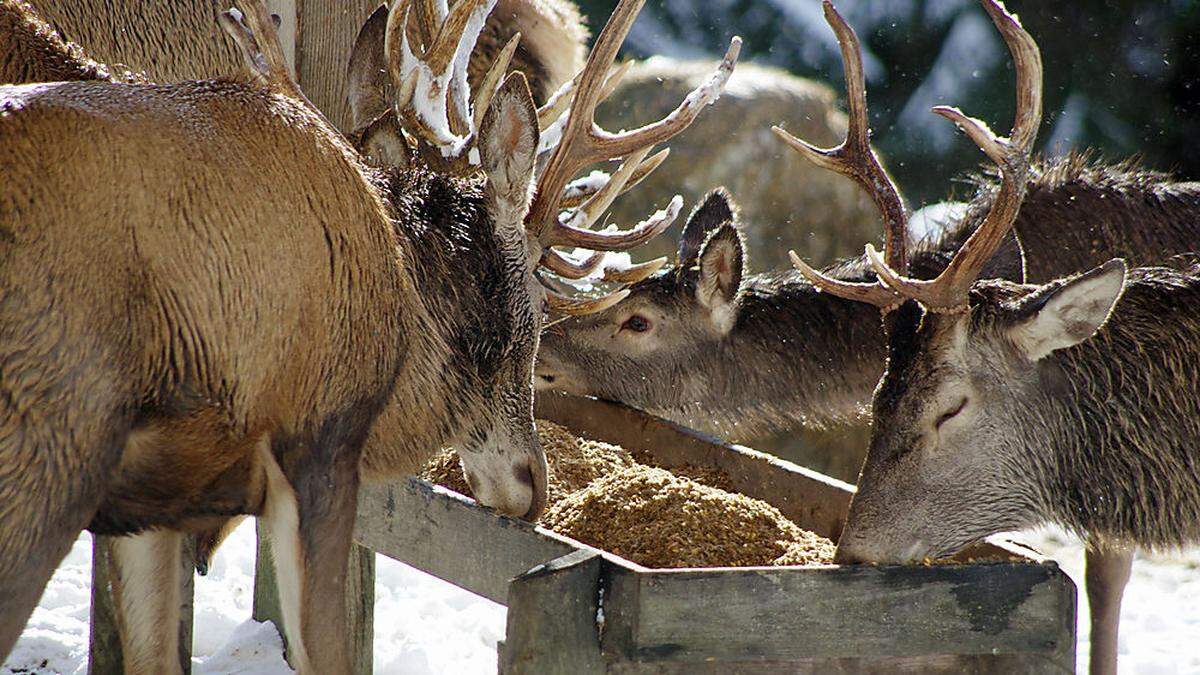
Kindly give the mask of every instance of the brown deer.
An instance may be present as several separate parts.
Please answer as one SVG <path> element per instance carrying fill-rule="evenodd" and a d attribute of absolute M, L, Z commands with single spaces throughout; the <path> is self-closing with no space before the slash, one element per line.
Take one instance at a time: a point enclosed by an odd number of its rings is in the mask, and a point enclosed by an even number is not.
<path fill-rule="evenodd" d="M 905 219 L 887 220 L 889 249 L 882 260 L 870 244 L 865 252 L 878 277 L 873 284 L 851 284 L 817 273 L 794 256 L 797 269 L 824 292 L 884 309 L 889 343 L 887 370 L 874 395 L 872 443 L 838 550 L 838 561 L 905 562 L 949 553 L 994 532 L 1056 522 L 1087 536 L 1097 548 L 1089 557 L 1089 596 L 1094 601 L 1092 672 L 1115 672 L 1119 602 L 1131 560 L 1130 543 L 1152 546 L 1173 545 L 1196 539 L 1186 490 L 1197 481 L 1188 454 L 1197 437 L 1195 390 L 1180 373 L 1194 338 L 1186 316 L 1174 316 L 1191 298 L 1199 269 L 1142 268 L 1125 284 L 1126 264 L 1120 258 L 1064 280 L 1033 287 L 996 279 L 974 283 L 1016 222 L 1029 183 L 1030 155 L 1041 113 L 1041 59 L 1033 39 L 999 5 L 985 4 L 1014 56 L 1017 75 L 1017 115 L 1011 136 L 999 139 L 983 123 L 948 107 L 933 110 L 953 121 L 1000 167 L 1001 181 L 983 221 L 934 280 L 917 280 L 905 275 Z M 1125 308 L 1099 337 L 1087 342 L 1104 324 L 1125 287 Z M 876 187 L 876 200 L 894 198 Z"/>
<path fill-rule="evenodd" d="M 736 231 L 736 210 L 722 191 L 716 191 L 691 215 L 680 239 L 677 265 L 632 287 L 626 301 L 606 311 L 560 323 L 543 336 L 536 369 L 539 389 L 556 389 L 621 401 L 679 421 L 719 432 L 754 433 L 795 423 L 814 424 L 856 417 L 880 378 L 886 357 L 886 341 L 879 329 L 879 313 L 872 307 L 822 292 L 796 271 L 742 276 L 747 264 Z M 1083 155 L 1036 163 L 1013 227 L 1022 247 L 1010 237 L 983 276 L 1021 280 L 1021 247 L 1028 278 L 1042 282 L 1099 265 L 1117 254 L 1142 265 L 1193 249 L 1200 236 L 1200 184 L 1174 182 L 1167 176 L 1126 164 L 1095 164 Z M 1088 554 L 1087 588 L 1092 609 L 1092 665 L 1095 672 L 1111 672 L 1116 662 L 1116 630 L 1121 594 L 1132 560 L 1131 550 L 1093 542 Z M 938 240 L 917 242 L 910 261 L 911 272 L 920 277 L 934 277 L 966 238 L 985 220 L 999 188 L 995 182 L 985 181 L 963 220 Z M 849 144 L 868 156 L 865 95 L 854 34 L 829 6 L 826 12 L 846 51 L 851 120 Z M 846 282 L 873 282 L 875 277 L 865 257 L 833 265 L 825 274 Z M 906 213 L 897 192 L 892 209 Z"/>
<path fill-rule="evenodd" d="M 288 73 L 271 21 L 260 2 L 248 2 L 245 25 L 231 12 L 222 22 L 244 52 L 258 83 L 217 80 L 158 85 L 69 82 L 0 88 L 0 257 L 0 476 L 0 656 L 8 653 L 53 569 L 81 529 L 123 537 L 115 553 L 116 591 L 127 669 L 176 671 L 174 588 L 181 531 L 207 528 L 239 513 L 262 517 L 271 534 L 291 662 L 300 672 L 345 672 L 348 668 L 344 618 L 327 608 L 341 606 L 359 477 L 398 476 L 440 445 L 455 443 L 479 500 L 509 514 L 533 518 L 545 502 L 545 465 L 532 422 L 532 368 L 544 309 L 581 313 L 606 307 L 625 295 L 573 299 L 545 290 L 539 267 L 570 273 L 553 245 L 626 250 L 662 232 L 678 205 L 623 233 L 588 230 L 615 196 L 662 158 L 647 151 L 685 128 L 718 94 L 737 57 L 737 41 L 712 82 L 665 120 L 614 135 L 593 126 L 593 111 L 611 85 L 605 76 L 642 2 L 621 1 L 562 106 L 538 111 L 520 73 L 499 81 L 508 64 L 497 61 L 473 102 L 444 83 L 464 80 L 465 59 L 492 3 L 473 0 L 424 25 L 411 21 L 412 2 L 395 2 L 387 18 L 384 56 L 394 78 L 394 117 L 415 133 L 415 157 L 441 156 L 437 172 L 421 162 L 375 171 L 305 100 Z M 583 203 L 568 182 L 580 169 L 615 156 L 626 162 Z M 535 186 L 541 114 L 552 119 L 568 108 Z"/>

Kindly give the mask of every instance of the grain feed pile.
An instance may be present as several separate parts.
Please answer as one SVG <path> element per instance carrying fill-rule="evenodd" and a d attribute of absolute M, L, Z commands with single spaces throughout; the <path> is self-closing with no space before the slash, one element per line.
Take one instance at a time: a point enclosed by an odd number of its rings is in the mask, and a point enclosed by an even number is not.
<path fill-rule="evenodd" d="M 549 502 L 539 523 L 555 531 L 651 568 L 822 564 L 832 561 L 835 546 L 828 540 L 799 527 L 768 503 L 732 491 L 732 481 L 723 471 L 709 467 L 686 465 L 668 470 L 650 465 L 654 458 L 646 454 L 633 455 L 619 446 L 577 438 L 560 425 L 538 420 L 538 433 L 548 461 Z M 470 496 L 456 452 L 447 449 L 436 457 L 423 470 L 422 478 Z"/>

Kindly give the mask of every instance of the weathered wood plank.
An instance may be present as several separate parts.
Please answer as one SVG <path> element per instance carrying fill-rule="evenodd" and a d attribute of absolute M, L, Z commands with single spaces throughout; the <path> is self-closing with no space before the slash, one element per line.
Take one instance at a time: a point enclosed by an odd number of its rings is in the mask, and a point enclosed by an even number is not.
<path fill-rule="evenodd" d="M 92 551 L 92 573 L 88 673 L 95 675 L 119 674 L 124 672 L 123 653 L 111 589 L 111 537 L 94 536 Z M 180 592 L 179 657 L 182 669 L 185 675 L 191 672 L 191 662 L 193 627 L 194 565 L 194 541 L 192 537 L 185 537 L 181 555 Z"/>
<path fill-rule="evenodd" d="M 909 567 L 754 568 L 737 571 L 654 571 L 637 574 L 615 568 L 605 604 L 604 653 L 613 657 L 644 661 L 670 660 L 683 662 L 912 657 L 934 655 L 980 655 L 1021 654 L 1042 657 L 1055 668 L 1073 669 L 1076 587 L 1056 566 L 1019 563 L 983 563 L 972 565 Z"/>
<path fill-rule="evenodd" d="M 823 536 L 835 539 L 840 533 L 854 488 L 848 484 L 764 453 L 726 443 L 707 435 L 672 423 L 623 405 L 589 398 L 550 394 L 538 394 L 535 411 L 536 417 L 560 423 L 585 437 L 651 453 L 667 467 L 688 463 L 718 467 L 728 472 L 737 491 L 770 503 L 795 522 Z"/>
<path fill-rule="evenodd" d="M 347 623 L 351 644 L 352 672 L 361 675 L 369 675 L 373 670 L 373 647 L 375 560 L 373 551 L 356 545 L 351 547 L 347 576 L 346 601 Z M 253 617 L 257 621 L 272 621 L 280 635 L 286 651 L 287 642 L 279 600 L 277 581 L 270 544 L 264 528 L 261 522 L 256 525 L 258 543 L 256 560 Z"/>
<path fill-rule="evenodd" d="M 581 675 L 604 672 L 604 664 L 601 656 L 597 620 L 599 606 L 602 557 L 595 552 L 580 550 L 536 567 L 515 578 L 509 586 L 506 640 L 500 654 L 500 672 L 506 675 Z"/>
<path fill-rule="evenodd" d="M 763 675 L 858 675 L 864 673 L 886 673 L 890 675 L 959 675 L 967 672 L 973 675 L 1052 674 L 1073 673 L 1074 669 L 1067 670 L 1042 656 L 1032 655 L 960 656 L 935 656 L 859 659 L 801 659 L 785 661 L 727 662 L 610 661 L 606 672 L 612 675 Z"/>
<path fill-rule="evenodd" d="M 552 532 L 518 520 L 501 516 L 456 493 L 412 478 L 393 484 L 364 486 L 360 491 L 355 538 L 358 543 L 379 553 L 414 566 L 447 581 L 499 603 L 507 602 L 509 580 L 534 566 L 573 552 L 580 546 Z"/>
<path fill-rule="evenodd" d="M 88 671 L 90 675 L 120 675 L 123 671 L 123 661 L 122 650 L 111 591 L 110 561 L 108 537 L 94 536 L 92 551 L 92 573 L 89 656 Z"/>
<path fill-rule="evenodd" d="M 265 4 L 269 12 L 280 18 L 280 24 L 277 30 L 278 39 L 292 78 L 296 78 L 296 45 L 298 15 L 297 0 L 266 0 Z"/>
<path fill-rule="evenodd" d="M 352 47 L 359 30 L 373 11 L 382 4 L 382 0 L 297 0 L 296 67 L 299 83 L 307 96 L 340 131 L 349 132 L 350 112 L 346 98 L 347 92 L 345 75 Z"/>

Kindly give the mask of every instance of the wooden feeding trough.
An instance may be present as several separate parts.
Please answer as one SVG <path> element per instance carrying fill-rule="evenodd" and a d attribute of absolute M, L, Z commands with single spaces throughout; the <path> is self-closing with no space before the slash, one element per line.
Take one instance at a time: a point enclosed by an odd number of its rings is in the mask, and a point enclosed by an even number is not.
<path fill-rule="evenodd" d="M 931 566 L 849 566 L 680 569 L 650 569 L 531 524 L 497 515 L 463 496 L 416 478 L 394 484 L 363 487 L 360 497 L 348 601 L 356 673 L 371 671 L 375 552 L 409 564 L 508 607 L 506 640 L 500 645 L 499 671 L 510 674 L 864 672 L 1074 672 L 1076 587 L 1057 565 L 1011 543 L 992 542 L 963 553 L 970 564 Z M 651 453 L 664 468 L 686 464 L 716 467 L 727 473 L 737 491 L 772 504 L 798 525 L 835 540 L 840 532 L 854 487 L 754 450 L 728 444 L 621 405 L 574 397 L 541 396 L 536 416 L 561 424 L 577 435 Z M 120 672 L 119 647 L 106 623 L 106 582 L 99 567 L 95 577 L 91 672 Z M 280 621 L 271 568 L 261 538 L 254 618 Z M 190 634 L 190 582 L 184 590 L 184 634 Z"/>
<path fill-rule="evenodd" d="M 990 543 L 967 552 L 972 564 L 936 566 L 775 567 L 692 569 L 649 569 L 543 529 L 496 515 L 453 492 L 415 480 L 362 490 L 356 536 L 357 543 L 508 606 L 507 636 L 499 651 L 501 673 L 698 672 L 832 672 L 868 670 L 1054 672 L 1074 670 L 1076 588 L 1056 564 L 1010 544 Z M 854 487 L 773 457 L 727 444 L 620 405 L 572 397 L 540 397 L 536 416 L 560 423 L 578 435 L 652 453 L 666 467 L 687 463 L 723 468 L 739 492 L 769 502 L 802 527 L 836 540 Z"/>

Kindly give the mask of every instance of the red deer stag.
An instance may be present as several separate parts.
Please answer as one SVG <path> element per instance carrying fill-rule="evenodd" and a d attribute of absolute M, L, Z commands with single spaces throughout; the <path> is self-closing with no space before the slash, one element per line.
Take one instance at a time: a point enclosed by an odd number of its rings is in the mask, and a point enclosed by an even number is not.
<path fill-rule="evenodd" d="M 795 424 L 819 424 L 858 416 L 883 372 L 887 343 L 879 329 L 879 312 L 869 306 L 821 292 L 796 271 L 742 276 L 747 263 L 736 229 L 736 209 L 722 190 L 713 192 L 691 216 L 680 239 L 677 265 L 631 287 L 628 299 L 605 312 L 562 322 L 542 337 L 537 368 L 537 386 L 615 400 L 716 432 L 750 434 Z M 1027 279 L 1041 282 L 1094 267 L 1117 255 L 1141 265 L 1193 250 L 1200 237 L 1200 184 L 1179 182 L 1131 164 L 1094 164 L 1084 155 L 1036 163 L 1013 229 L 1021 244 L 1010 237 L 983 276 L 1020 280 L 1022 248 Z M 1088 549 L 1087 586 L 1092 613 L 1092 671 L 1114 672 L 1116 660 L 1116 628 L 1122 592 L 1133 553 L 1121 545 Z M 967 209 L 967 216 L 936 240 L 918 242 L 909 264 L 913 275 L 931 279 L 986 217 L 998 187 L 988 180 Z M 826 12 L 844 45 L 851 105 L 850 145 L 864 145 L 867 137 L 865 95 L 854 34 L 829 7 Z M 865 256 L 825 269 L 825 275 L 852 283 L 876 280 Z"/>
<path fill-rule="evenodd" d="M 412 2 L 395 2 L 387 19 L 386 58 L 394 80 L 396 117 L 419 129 L 420 157 L 441 155 L 440 172 L 416 161 L 403 168 L 372 170 L 308 103 L 288 76 L 271 20 L 259 2 L 247 3 L 247 29 L 232 12 L 223 18 L 260 82 L 206 81 L 157 86 L 78 81 L 0 88 L 0 147 L 5 180 L 0 192 L 0 462 L 0 635 L 0 656 L 8 653 L 53 569 L 81 529 L 124 537 L 114 554 L 127 669 L 177 671 L 173 589 L 181 531 L 206 528 L 238 513 L 261 516 L 270 530 L 292 665 L 302 672 L 346 672 L 349 664 L 341 606 L 360 467 L 368 477 L 400 474 L 440 445 L 455 443 L 480 500 L 512 515 L 536 516 L 545 501 L 545 463 L 532 423 L 532 367 L 544 308 L 583 312 L 612 305 L 624 292 L 596 299 L 564 298 L 544 290 L 539 267 L 570 272 L 551 247 L 577 245 L 605 251 L 633 248 L 669 224 L 673 208 L 626 232 L 600 233 L 584 228 L 649 164 L 648 148 L 677 134 L 716 96 L 736 57 L 736 42 L 710 88 L 686 100 L 668 119 L 630 132 L 609 135 L 591 124 L 608 69 L 642 2 L 622 0 L 575 84 L 563 131 L 534 187 L 540 123 L 523 77 L 515 73 L 494 89 L 505 64 L 498 62 L 473 103 L 462 88 L 464 61 L 492 3 L 472 0 L 439 18 L 435 31 L 408 21 Z M 570 174 L 612 156 L 626 162 L 591 199 L 559 218 Z M 382 409 L 402 418 L 397 437 L 381 442 L 371 425 Z"/>

